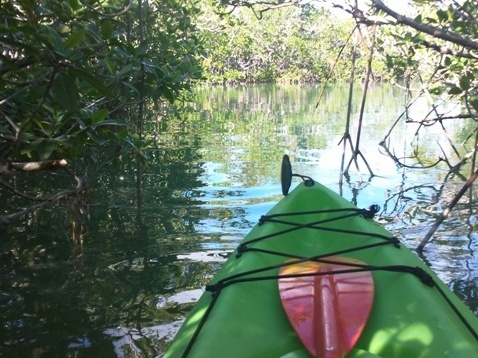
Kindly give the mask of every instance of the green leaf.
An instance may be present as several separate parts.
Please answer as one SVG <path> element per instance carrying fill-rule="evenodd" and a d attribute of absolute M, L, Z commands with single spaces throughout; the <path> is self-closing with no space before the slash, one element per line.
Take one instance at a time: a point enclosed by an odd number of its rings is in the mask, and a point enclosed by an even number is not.
<path fill-rule="evenodd" d="M 82 29 L 79 30 L 74 32 L 68 37 L 64 43 L 64 48 L 66 49 L 70 49 L 79 45 L 83 40 L 85 36 L 85 31 Z"/>
<path fill-rule="evenodd" d="M 108 39 L 112 37 L 113 34 L 115 29 L 114 25 L 112 21 L 108 19 L 106 19 L 101 22 L 100 29 L 101 35 L 102 35 L 104 39 Z"/>
<path fill-rule="evenodd" d="M 463 91 L 462 89 L 456 86 L 453 86 L 449 89 L 448 94 L 453 95 L 457 95 L 462 93 Z"/>
<path fill-rule="evenodd" d="M 77 76 L 77 77 L 86 81 L 92 86 L 96 89 L 102 94 L 108 97 L 112 97 L 114 95 L 113 94 L 109 88 L 101 82 L 98 78 L 93 76 L 89 73 L 83 69 L 77 67 L 75 68 L 71 68 L 68 70 Z"/>
<path fill-rule="evenodd" d="M 63 48 L 63 40 L 56 30 L 53 27 L 49 26 L 45 26 L 44 28 L 48 41 L 51 46 L 51 48 L 55 50 L 59 50 Z"/>
<path fill-rule="evenodd" d="M 39 150 L 38 154 L 41 160 L 45 160 L 49 159 L 51 155 L 56 148 L 57 144 L 57 141 L 53 139 L 45 139 L 42 144 L 42 145 L 39 149 Z"/>
<path fill-rule="evenodd" d="M 91 119 L 93 113 L 91 109 L 81 108 L 80 111 L 81 118 L 86 119 Z"/>
<path fill-rule="evenodd" d="M 465 75 L 460 78 L 460 86 L 462 90 L 466 91 L 470 89 L 471 85 L 471 79 L 469 75 Z"/>
<path fill-rule="evenodd" d="M 106 126 L 125 126 L 126 124 L 124 120 L 116 119 L 111 119 L 109 120 L 104 120 L 98 123 L 95 127 Z"/>
<path fill-rule="evenodd" d="M 147 43 L 142 43 L 136 48 L 135 55 L 139 57 L 144 55 L 147 51 L 149 46 L 148 45 Z"/>
<path fill-rule="evenodd" d="M 103 145 L 109 142 L 109 139 L 106 139 L 99 136 L 96 133 L 92 132 L 88 132 L 87 135 L 90 140 L 94 143 L 98 145 Z"/>
<path fill-rule="evenodd" d="M 94 124 L 95 124 L 102 121 L 109 115 L 109 111 L 106 109 L 100 109 L 92 114 L 91 119 Z"/>
<path fill-rule="evenodd" d="M 423 14 L 419 14 L 419 15 L 415 17 L 414 21 L 418 23 L 422 23 L 423 22 L 422 15 Z"/>
<path fill-rule="evenodd" d="M 57 145 L 57 140 L 51 139 L 39 138 L 28 144 L 21 149 L 20 152 L 22 155 L 26 155 L 30 158 L 37 157 L 42 160 L 47 160 L 51 155 L 55 149 Z"/>
<path fill-rule="evenodd" d="M 133 67 L 132 64 L 129 64 L 125 66 L 121 69 L 117 75 L 119 77 L 121 77 L 129 73 L 129 71 L 130 73 Z"/>
<path fill-rule="evenodd" d="M 173 90 L 169 88 L 165 87 L 162 88 L 162 93 L 165 98 L 171 103 L 174 103 L 176 97 Z"/>
<path fill-rule="evenodd" d="M 114 75 L 114 63 L 109 58 L 105 57 L 104 59 L 100 60 L 100 62 L 107 70 L 110 74 L 110 75 Z"/>
<path fill-rule="evenodd" d="M 67 0 L 67 2 L 72 9 L 74 10 L 78 10 L 79 8 L 79 4 L 78 0 Z"/>
<path fill-rule="evenodd" d="M 79 107 L 79 103 L 80 99 L 76 85 L 72 79 L 68 76 L 62 73 L 57 73 L 53 81 L 53 84 L 50 90 L 50 94 L 56 102 L 58 102 L 61 108 L 65 110 L 75 110 Z"/>
<path fill-rule="evenodd" d="M 57 28 L 57 32 L 62 35 L 65 35 L 69 33 L 70 32 L 70 28 L 64 24 L 59 24 Z"/>
<path fill-rule="evenodd" d="M 442 21 L 447 21 L 449 17 L 449 15 L 448 11 L 440 9 L 436 12 L 436 13 L 439 20 Z"/>
<path fill-rule="evenodd" d="M 439 84 L 434 84 L 430 86 L 429 91 L 431 94 L 436 95 L 441 95 L 444 91 L 443 85 Z"/>

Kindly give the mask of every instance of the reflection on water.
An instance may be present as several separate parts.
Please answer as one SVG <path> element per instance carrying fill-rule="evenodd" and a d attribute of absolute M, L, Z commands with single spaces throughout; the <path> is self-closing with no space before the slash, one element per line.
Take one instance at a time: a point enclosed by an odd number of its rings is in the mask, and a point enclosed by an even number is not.
<path fill-rule="evenodd" d="M 279 180 L 280 160 L 285 152 L 291 156 L 295 172 L 313 177 L 361 207 L 377 204 L 382 208 L 377 220 L 401 238 L 410 248 L 417 245 L 444 205 L 463 183 L 457 178 L 443 185 L 447 170 L 439 169 L 416 171 L 399 168 L 385 155 L 378 144 L 402 110 L 401 93 L 390 87 L 374 87 L 368 97 L 370 102 L 365 111 L 365 125 L 360 148 L 377 176 L 359 183 L 353 170 L 342 188 L 338 185 L 342 147 L 337 145 L 343 136 L 348 88 L 337 86 L 328 90 L 319 108 L 315 108 L 319 86 L 255 86 L 254 87 L 201 89 L 198 93 L 197 112 L 186 121 L 153 122 L 145 132 L 159 144 L 147 153 L 152 163 L 143 170 L 142 205 L 138 207 L 135 173 L 136 164 L 128 161 L 103 173 L 93 187 L 91 217 L 82 247 L 72 247 L 70 223 L 65 219 L 62 207 L 32 214 L 0 240 L 0 312 L 2 316 L 0 356 L 148 357 L 161 355 L 206 285 L 241 239 L 282 196 Z M 425 258 L 438 274 L 478 314 L 477 259 L 477 216 L 464 199 L 451 219 L 446 221 L 437 238 L 427 247 Z M 401 125 L 394 131 L 390 145 L 397 156 L 409 157 L 416 127 Z M 426 151 L 431 159 L 440 151 L 431 139 Z M 459 128 L 451 127 L 449 134 L 459 133 Z M 357 115 L 359 104 L 355 102 L 353 117 Z M 430 138 L 440 138 L 431 128 Z M 3 202 L 11 204 L 11 198 L 2 197 Z M 443 151 L 451 150 L 442 143 Z"/>

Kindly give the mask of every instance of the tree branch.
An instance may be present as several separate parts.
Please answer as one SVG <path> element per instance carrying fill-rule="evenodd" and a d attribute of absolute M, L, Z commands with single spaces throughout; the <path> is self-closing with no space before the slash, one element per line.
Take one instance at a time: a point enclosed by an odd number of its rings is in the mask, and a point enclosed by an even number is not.
<path fill-rule="evenodd" d="M 223 14 L 227 15 L 232 13 L 236 8 L 241 7 L 246 7 L 252 10 L 254 14 L 259 20 L 262 19 L 262 14 L 265 12 L 270 10 L 287 6 L 296 6 L 300 4 L 300 0 L 278 0 L 274 2 L 268 1 L 255 0 L 251 1 L 237 0 L 227 0 L 221 3 L 224 5 L 228 5 L 233 8 Z M 257 7 L 262 8 L 255 12 Z"/>
<path fill-rule="evenodd" d="M 425 47 L 429 48 L 443 55 L 450 55 L 459 57 L 463 58 L 478 59 L 478 56 L 471 53 L 466 52 L 462 51 L 456 51 L 450 48 L 445 46 L 441 46 L 437 44 L 430 42 L 426 40 L 420 40 L 421 44 Z"/>
<path fill-rule="evenodd" d="M 417 123 L 422 124 L 427 123 L 438 122 L 443 120 L 454 119 L 475 119 L 476 117 L 475 115 L 471 114 L 462 114 L 458 115 L 454 115 L 444 116 L 431 118 L 427 118 L 420 120 L 406 119 L 405 123 Z"/>
<path fill-rule="evenodd" d="M 54 160 L 31 162 L 12 162 L 5 165 L 0 166 L 0 175 L 13 172 L 25 172 L 45 170 L 55 170 L 66 167 L 69 163 L 64 159 L 59 160 Z"/>
<path fill-rule="evenodd" d="M 474 50 L 478 50 L 478 42 L 471 39 L 449 31 L 433 26 L 416 22 L 415 20 L 399 14 L 388 7 L 380 0 L 372 0 L 372 3 L 375 8 L 384 12 L 388 15 L 392 17 L 396 20 L 398 24 L 403 24 L 413 28 L 416 30 L 455 44 L 461 46 Z"/>

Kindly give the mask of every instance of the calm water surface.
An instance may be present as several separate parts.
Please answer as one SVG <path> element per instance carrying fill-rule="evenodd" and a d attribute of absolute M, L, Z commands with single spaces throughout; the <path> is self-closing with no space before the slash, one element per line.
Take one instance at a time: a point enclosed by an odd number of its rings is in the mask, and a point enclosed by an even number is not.
<path fill-rule="evenodd" d="M 464 182 L 459 177 L 452 178 L 445 184 L 446 168 L 412 170 L 399 167 L 387 156 L 379 145 L 403 109 L 403 92 L 388 86 L 373 87 L 364 114 L 365 123 L 360 149 L 375 175 L 369 176 L 363 161 L 359 161 L 362 176 L 352 166 L 349 176 L 339 185 L 343 146 L 338 144 L 344 134 L 348 88 L 339 86 L 328 89 L 322 102 L 315 108 L 320 86 L 255 86 L 251 87 L 200 89 L 195 106 L 197 111 L 186 121 L 150 122 L 146 131 L 157 145 L 147 152 L 151 164 L 143 170 L 139 189 L 136 178 L 136 163 L 128 160 L 104 172 L 98 179 L 88 200 L 91 219 L 83 225 L 85 231 L 82 243 L 73 244 L 71 222 L 64 214 L 65 205 L 33 214 L 2 235 L 0 242 L 0 312 L 2 319 L 0 330 L 0 356 L 37 357 L 160 357 L 187 313 L 227 256 L 255 224 L 282 196 L 279 182 L 280 160 L 285 152 L 291 156 L 294 172 L 311 176 L 363 208 L 375 203 L 382 207 L 378 220 L 401 238 L 410 247 L 416 247 L 436 217 Z M 478 240 L 476 207 L 464 200 L 428 246 L 424 258 L 445 282 L 478 314 L 477 253 Z M 452 157 L 452 151 L 439 128 L 431 127 L 415 136 L 416 126 L 399 123 L 390 137 L 390 147 L 397 157 L 409 157 L 420 139 L 420 151 L 425 161 L 432 161 L 442 150 Z M 359 96 L 352 110 L 352 136 L 356 133 L 360 100 Z M 447 133 L 458 138 L 463 135 L 462 125 L 448 124 Z M 428 110 L 419 101 L 410 111 L 417 118 Z M 3 193 L 1 198 L 6 206 L 13 202 Z M 346 164 L 350 157 L 350 149 L 346 148 Z M 44 178 L 39 174 L 35 181 L 40 184 Z M 67 179 L 58 174 L 58 181 Z"/>

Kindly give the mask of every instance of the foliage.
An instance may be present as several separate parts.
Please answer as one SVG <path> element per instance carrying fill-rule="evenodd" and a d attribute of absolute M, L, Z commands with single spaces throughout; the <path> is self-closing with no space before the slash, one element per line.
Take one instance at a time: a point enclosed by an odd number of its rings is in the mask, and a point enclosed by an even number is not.
<path fill-rule="evenodd" d="M 198 10 L 193 2 L 173 0 L 163 1 L 158 0 L 147 3 L 118 0 L 108 1 L 92 0 L 82 1 L 76 0 L 60 1 L 2 0 L 0 10 L 0 44 L 1 48 L 0 61 L 0 167 L 8 172 L 12 162 L 44 161 L 48 159 L 66 159 L 74 168 L 93 171 L 93 166 L 101 166 L 104 162 L 132 152 L 140 153 L 145 144 L 141 134 L 142 120 L 149 113 L 137 111 L 153 103 L 158 107 L 167 103 L 172 104 L 191 88 L 192 81 L 200 78 L 197 56 L 202 49 L 190 18 L 197 16 Z"/>
<path fill-rule="evenodd" d="M 148 34 L 143 40 L 138 37 L 136 9 L 132 4 L 121 1 L 111 2 L 82 2 L 71 0 L 67 2 L 47 1 L 39 3 L 31 1 L 3 1 L 1 15 L 3 25 L 0 30 L 2 37 L 1 75 L 2 99 L 0 130 L 5 142 L 1 149 L 2 162 L 27 158 L 44 160 L 55 156 L 75 158 L 83 147 L 122 144 L 134 137 L 124 126 L 133 126 L 132 119 L 124 115 L 141 100 L 138 77 L 140 66 L 144 64 L 144 97 L 172 102 L 177 98 L 181 91 L 189 86 L 188 79 L 198 77 L 196 62 L 193 57 L 197 41 L 190 33 L 191 25 L 188 19 L 193 8 L 181 7 L 179 3 L 170 0 L 168 9 L 163 9 L 160 1 L 145 9 L 144 21 L 150 25 Z"/>
<path fill-rule="evenodd" d="M 228 12 L 229 7 L 215 8 L 211 3 L 209 7 L 205 5 L 200 27 L 207 51 L 203 64 L 205 76 L 210 83 L 281 82 L 303 83 L 308 82 L 323 82 L 327 77 L 342 47 L 346 46 L 347 50 L 343 52 L 340 61 L 334 70 L 332 81 L 349 80 L 352 44 L 348 40 L 350 34 L 353 30 L 355 24 L 349 20 L 338 20 L 327 10 L 307 4 L 302 6 L 285 6 L 268 11 L 258 12 L 256 7 L 238 6 Z M 364 75 L 366 67 L 364 54 L 360 53 L 357 65 L 358 76 Z"/>

